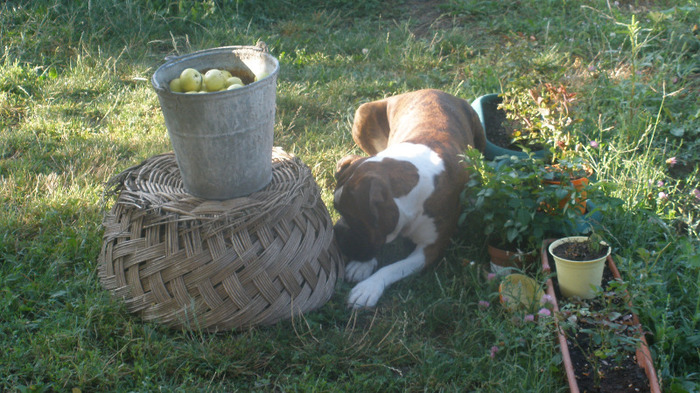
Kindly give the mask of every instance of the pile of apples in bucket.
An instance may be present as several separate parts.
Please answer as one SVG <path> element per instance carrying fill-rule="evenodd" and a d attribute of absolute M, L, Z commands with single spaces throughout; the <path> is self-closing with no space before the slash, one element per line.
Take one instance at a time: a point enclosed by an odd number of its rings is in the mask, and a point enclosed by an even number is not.
<path fill-rule="evenodd" d="M 237 89 L 244 86 L 244 82 L 238 77 L 232 75 L 228 70 L 214 69 L 207 70 L 204 74 L 193 68 L 186 68 L 181 73 L 179 77 L 174 79 L 169 82 L 169 87 L 172 92 L 190 94 L 216 92 L 220 91 Z M 255 80 L 261 79 L 265 76 L 256 76 Z"/>

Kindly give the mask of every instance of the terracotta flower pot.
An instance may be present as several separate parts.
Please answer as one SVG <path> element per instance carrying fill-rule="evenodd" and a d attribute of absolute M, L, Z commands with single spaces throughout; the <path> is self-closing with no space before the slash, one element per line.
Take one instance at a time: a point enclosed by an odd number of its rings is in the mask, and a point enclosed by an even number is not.
<path fill-rule="evenodd" d="M 520 253 L 501 249 L 490 244 L 488 244 L 487 251 L 490 257 L 491 272 L 500 275 L 504 275 L 509 273 L 513 270 L 521 270 L 526 267 L 528 262 L 531 261 L 534 255 L 531 253 Z"/>
<path fill-rule="evenodd" d="M 579 194 L 580 196 L 576 198 L 576 208 L 580 210 L 583 214 L 586 210 L 586 191 L 583 189 L 588 185 L 589 181 L 587 177 L 582 177 L 570 180 L 572 185 L 573 183 L 574 188 Z M 563 209 L 566 204 L 571 198 L 571 194 L 565 196 L 567 197 L 559 201 L 559 208 Z M 547 184 L 561 185 L 562 183 L 560 181 L 552 180 L 545 180 L 544 182 Z"/>
<path fill-rule="evenodd" d="M 632 322 L 633 326 L 637 326 L 637 335 L 640 341 L 640 345 L 636 350 L 635 356 L 638 364 L 646 376 L 649 384 L 649 389 L 651 393 L 662 393 L 649 347 L 641 328 L 637 315 L 632 312 Z M 571 393 L 579 393 L 580 391 L 576 376 L 576 372 L 571 358 L 570 351 L 565 332 L 559 323 L 557 319 L 555 319 L 557 334 L 566 375 Z M 544 241 L 541 250 L 542 268 L 545 273 L 551 272 L 550 257 L 548 251 L 549 245 L 555 240 L 549 239 Z M 547 287 L 546 292 L 549 296 L 553 305 L 554 314 L 559 314 L 560 312 L 558 300 L 555 293 L 553 278 L 547 279 Z M 606 258 L 606 263 L 614 278 L 621 280 L 620 274 L 611 256 L 609 254 Z M 628 294 L 626 293 L 628 301 L 631 305 Z"/>
<path fill-rule="evenodd" d="M 574 188 L 580 196 L 575 199 L 575 207 L 583 214 L 586 210 L 587 195 L 584 189 L 589 183 L 589 177 L 581 177 L 579 178 L 571 179 L 570 181 Z M 559 209 L 564 209 L 567 203 L 571 198 L 571 194 L 568 194 L 565 198 L 561 199 L 558 206 Z M 562 185 L 562 181 L 552 180 L 544 180 L 544 184 L 558 185 Z M 552 207 L 548 206 L 545 209 L 545 211 L 551 211 Z"/>

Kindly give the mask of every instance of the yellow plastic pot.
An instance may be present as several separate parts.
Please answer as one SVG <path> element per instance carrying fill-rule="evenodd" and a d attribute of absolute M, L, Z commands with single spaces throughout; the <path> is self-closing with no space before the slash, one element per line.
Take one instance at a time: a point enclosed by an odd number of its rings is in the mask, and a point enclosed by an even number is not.
<path fill-rule="evenodd" d="M 584 242 L 589 239 L 584 236 L 574 236 L 560 239 L 551 243 L 549 247 L 549 252 L 553 257 L 555 261 L 558 282 L 561 293 L 565 297 L 570 297 L 577 296 L 585 299 L 589 299 L 595 297 L 595 288 L 600 287 L 602 282 L 602 277 L 606 259 L 610 254 L 611 250 L 610 246 L 606 255 L 594 260 L 584 261 L 577 261 L 565 259 L 556 255 L 554 251 L 558 246 L 564 243 L 575 242 Z M 602 241 L 601 244 L 608 245 Z"/>

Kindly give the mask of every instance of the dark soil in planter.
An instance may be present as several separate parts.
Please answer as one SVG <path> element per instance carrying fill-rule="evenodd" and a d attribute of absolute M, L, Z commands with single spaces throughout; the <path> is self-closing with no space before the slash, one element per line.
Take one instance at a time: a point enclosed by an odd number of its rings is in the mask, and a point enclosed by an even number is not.
<path fill-rule="evenodd" d="M 599 365 L 597 372 L 595 366 L 591 361 L 592 355 L 600 346 L 594 342 L 594 336 L 581 330 L 594 330 L 598 328 L 594 324 L 589 322 L 584 318 L 579 318 L 574 328 L 565 329 L 567 343 L 569 348 L 569 354 L 575 371 L 577 383 L 581 393 L 631 393 L 650 392 L 649 382 L 644 371 L 637 363 L 635 351 L 620 347 L 613 359 L 598 359 Z M 629 310 L 625 299 L 617 297 L 612 301 L 621 314 L 614 320 L 627 327 L 619 330 L 633 338 L 637 337 L 636 326 L 632 324 L 632 314 Z M 606 265 L 603 276 L 603 292 L 610 290 L 610 283 L 615 280 L 610 270 Z M 602 311 L 604 307 L 602 298 L 594 301 L 587 301 L 591 312 Z M 552 282 L 557 299 L 563 299 L 555 276 Z M 560 300 L 560 307 L 568 302 L 568 300 Z M 555 264 L 551 264 L 552 273 L 556 271 Z M 595 378 L 598 372 L 599 378 Z"/>
<path fill-rule="evenodd" d="M 507 120 L 503 111 L 495 110 L 496 106 L 495 104 L 493 110 L 488 110 L 484 112 L 485 118 L 483 122 L 489 126 L 488 135 L 489 141 L 498 146 L 509 149 L 515 147 L 511 145 L 513 128 L 507 130 L 504 124 Z"/>
<path fill-rule="evenodd" d="M 580 332 L 572 339 L 567 338 L 571 360 L 576 372 L 577 381 L 580 392 L 597 393 L 629 393 L 649 392 L 648 380 L 643 370 L 637 364 L 634 352 L 623 351 L 618 359 L 600 360 L 601 364 L 599 371 L 601 375 L 597 387 L 595 379 L 596 370 L 580 347 L 588 349 L 594 346 L 590 335 Z M 593 325 L 580 323 L 578 328 L 594 328 Z M 567 331 L 567 337 L 572 335 L 572 331 Z"/>
<path fill-rule="evenodd" d="M 576 261 L 586 261 L 598 259 L 606 255 L 608 250 L 608 246 L 602 246 L 596 250 L 590 249 L 588 244 L 585 242 L 567 242 L 558 246 L 553 250 L 556 255 L 565 259 Z"/>
<path fill-rule="evenodd" d="M 495 145 L 505 149 L 516 151 L 523 151 L 520 145 L 512 143 L 513 139 L 513 133 L 515 129 L 513 122 L 507 119 L 505 111 L 497 109 L 501 101 L 485 104 L 484 111 L 483 110 L 484 122 L 488 129 L 487 136 L 488 140 Z M 540 150 L 544 147 L 537 145 L 539 146 L 527 146 L 533 151 Z"/>

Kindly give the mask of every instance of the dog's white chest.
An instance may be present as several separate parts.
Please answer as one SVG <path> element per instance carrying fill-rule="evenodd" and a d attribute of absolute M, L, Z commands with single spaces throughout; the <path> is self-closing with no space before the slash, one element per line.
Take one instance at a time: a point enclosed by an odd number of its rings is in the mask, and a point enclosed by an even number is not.
<path fill-rule="evenodd" d="M 410 143 L 401 143 L 390 146 L 369 160 L 380 161 L 386 157 L 409 162 L 415 166 L 418 172 L 419 179 L 416 185 L 408 194 L 394 199 L 399 211 L 399 219 L 395 230 L 387 236 L 387 242 L 394 240 L 399 234 L 412 239 L 415 243 L 430 244 L 437 240 L 437 230 L 432 217 L 427 216 L 424 211 L 425 201 L 435 192 L 435 177 L 441 174 L 445 169 L 444 163 L 438 154 L 425 145 Z"/>

